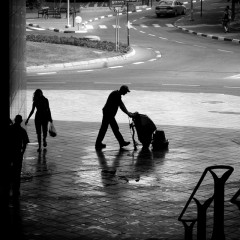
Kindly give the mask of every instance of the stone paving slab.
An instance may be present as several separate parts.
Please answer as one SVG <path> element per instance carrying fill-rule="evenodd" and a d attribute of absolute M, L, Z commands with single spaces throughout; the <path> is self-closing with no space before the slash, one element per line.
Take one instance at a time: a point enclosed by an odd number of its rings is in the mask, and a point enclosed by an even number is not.
<path fill-rule="evenodd" d="M 239 145 L 229 140 L 236 135 L 236 130 L 217 128 L 208 128 L 162 125 L 157 125 L 157 127 L 165 130 L 166 135 L 170 140 L 170 146 L 167 152 L 142 151 L 140 145 L 135 152 L 132 145 L 120 152 L 111 130 L 107 132 L 106 138 L 107 148 L 100 152 L 96 152 L 94 148 L 95 138 L 101 123 L 72 121 L 54 121 L 59 135 L 55 138 L 48 137 L 48 145 L 47 150 L 38 155 L 37 151 L 36 138 L 33 120 L 30 120 L 28 127 L 29 136 L 32 144 L 28 146 L 24 161 L 23 173 L 33 177 L 23 180 L 20 213 L 21 224 L 20 229 L 26 240 L 35 239 L 146 239 L 183 239 L 183 226 L 177 219 L 205 168 L 212 165 L 229 165 L 234 167 L 234 171 L 227 182 L 225 189 L 225 232 L 227 240 L 237 240 L 240 235 L 240 214 L 235 205 L 228 202 L 239 187 L 240 166 L 239 157 L 240 150 Z M 197 195 L 198 199 L 204 200 L 213 193 L 213 179 L 208 175 Z M 130 140 L 129 125 L 121 122 L 120 127 L 126 140 Z M 208 212 L 209 218 L 207 225 L 207 236 L 211 236 L 212 226 L 212 206 Z M 196 206 L 192 204 L 188 214 L 192 216 L 196 214 Z M 111 174 L 105 170 L 115 170 L 116 174 Z M 193 234 L 196 240 L 196 227 Z"/>

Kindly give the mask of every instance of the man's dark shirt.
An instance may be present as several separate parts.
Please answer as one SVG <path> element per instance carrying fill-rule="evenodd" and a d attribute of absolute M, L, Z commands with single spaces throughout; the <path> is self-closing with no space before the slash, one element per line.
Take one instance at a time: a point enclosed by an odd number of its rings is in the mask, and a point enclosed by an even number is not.
<path fill-rule="evenodd" d="M 114 117 L 116 114 L 118 110 L 118 107 L 123 104 L 121 99 L 121 95 L 119 91 L 118 90 L 114 90 L 116 91 L 111 92 L 108 98 L 104 107 L 103 108 L 103 114 L 106 115 L 111 116 L 109 117 Z"/>

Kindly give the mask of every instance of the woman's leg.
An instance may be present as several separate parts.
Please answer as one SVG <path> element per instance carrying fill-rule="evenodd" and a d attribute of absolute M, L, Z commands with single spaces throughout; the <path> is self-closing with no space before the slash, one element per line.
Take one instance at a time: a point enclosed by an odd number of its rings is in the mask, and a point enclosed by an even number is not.
<path fill-rule="evenodd" d="M 47 145 L 46 139 L 47 137 L 48 125 L 48 121 L 46 120 L 47 121 L 43 121 L 42 125 L 43 137 L 43 146 L 46 147 Z"/>
<path fill-rule="evenodd" d="M 41 150 L 41 121 L 40 121 L 37 119 L 35 119 L 35 125 L 37 137 L 38 143 L 39 149 L 38 147 L 38 152 L 42 151 Z"/>

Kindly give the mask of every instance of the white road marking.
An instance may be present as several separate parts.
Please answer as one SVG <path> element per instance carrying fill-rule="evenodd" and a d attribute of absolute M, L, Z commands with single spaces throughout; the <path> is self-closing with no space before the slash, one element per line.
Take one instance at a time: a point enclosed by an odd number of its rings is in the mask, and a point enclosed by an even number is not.
<path fill-rule="evenodd" d="M 157 37 L 164 40 L 169 40 L 167 38 L 161 37 Z"/>
<path fill-rule="evenodd" d="M 160 85 L 169 86 L 180 86 L 193 87 L 198 87 L 201 85 L 196 85 L 182 84 L 162 84 Z"/>
<path fill-rule="evenodd" d="M 140 24 L 140 27 L 144 28 L 148 28 L 149 27 L 143 24 Z"/>
<path fill-rule="evenodd" d="M 193 46 L 201 48 L 207 48 L 205 46 L 195 45 L 193 45 Z"/>
<path fill-rule="evenodd" d="M 146 33 L 144 31 L 140 31 L 142 33 Z"/>
<path fill-rule="evenodd" d="M 99 28 L 103 29 L 107 29 L 107 26 L 105 25 L 99 25 Z"/>
<path fill-rule="evenodd" d="M 107 67 L 112 69 L 117 68 L 122 68 L 124 66 L 115 66 L 111 67 Z"/>
<path fill-rule="evenodd" d="M 155 35 L 153 34 L 147 34 L 150 36 L 154 36 L 155 38 Z"/>
<path fill-rule="evenodd" d="M 131 85 L 131 83 L 127 83 L 115 82 L 94 82 L 94 84 L 109 84 L 122 85 Z"/>
<path fill-rule="evenodd" d="M 117 28 L 116 25 L 111 25 L 114 27 L 112 28 Z M 121 26 L 118 26 L 118 28 L 121 28 Z"/>
<path fill-rule="evenodd" d="M 45 73 L 36 73 L 39 75 L 43 75 L 56 74 L 56 72 L 45 72 L 47 73 L 43 72 Z"/>
<path fill-rule="evenodd" d="M 26 27 L 30 29 L 42 31 L 46 29 L 40 28 L 29 26 Z"/>
<path fill-rule="evenodd" d="M 177 41 L 173 41 L 180 44 L 185 44 L 183 42 Z"/>
<path fill-rule="evenodd" d="M 157 28 L 160 27 L 162 27 L 158 24 L 152 24 L 153 26 Z"/>
<path fill-rule="evenodd" d="M 55 82 L 48 81 L 42 82 L 39 81 L 35 82 L 28 82 L 26 83 L 30 85 L 35 84 L 66 84 L 66 82 L 61 82 L 53 81 Z"/>
<path fill-rule="evenodd" d="M 155 57 L 161 58 L 161 54 L 160 54 Z"/>
<path fill-rule="evenodd" d="M 167 27 L 174 27 L 174 25 L 172 24 L 166 24 Z"/>
<path fill-rule="evenodd" d="M 149 59 L 151 60 L 147 60 L 151 62 L 152 61 L 156 61 L 158 59 Z"/>
<path fill-rule="evenodd" d="M 138 65 L 139 64 L 143 64 L 145 62 L 136 62 L 132 64 Z"/>
<path fill-rule="evenodd" d="M 224 78 L 227 79 L 240 79 L 240 74 L 235 75 Z"/>
<path fill-rule="evenodd" d="M 226 50 L 220 49 L 216 49 L 219 51 L 224 52 L 232 53 L 234 52 Z"/>
<path fill-rule="evenodd" d="M 76 71 L 79 72 L 89 72 L 94 70 L 79 70 L 81 71 Z"/>

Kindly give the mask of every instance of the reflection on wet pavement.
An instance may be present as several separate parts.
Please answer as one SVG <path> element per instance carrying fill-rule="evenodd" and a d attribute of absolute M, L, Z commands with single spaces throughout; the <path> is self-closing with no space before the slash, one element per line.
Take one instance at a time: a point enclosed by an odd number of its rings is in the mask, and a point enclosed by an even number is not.
<path fill-rule="evenodd" d="M 23 179 L 21 188 L 22 192 L 20 214 L 25 240 L 36 239 L 52 240 L 59 239 L 129 239 L 133 240 L 160 239 L 178 240 L 183 238 L 183 226 L 178 220 L 179 215 L 182 210 L 205 168 L 214 165 L 229 165 L 234 167 L 234 171 L 226 183 L 225 192 L 225 226 L 226 240 L 236 240 L 240 234 L 240 216 L 237 207 L 228 201 L 239 188 L 240 164 L 239 158 L 240 150 L 238 142 L 240 138 L 239 125 L 239 120 L 236 114 L 222 114 L 220 119 L 218 113 L 209 113 L 209 111 L 215 111 L 237 112 L 238 99 L 230 96 L 213 95 L 213 100 L 210 95 L 191 95 L 197 98 L 190 100 L 190 95 L 171 95 L 167 93 L 144 93 L 144 98 L 157 99 L 156 104 L 143 106 L 141 111 L 148 114 L 156 124 L 158 129 L 163 129 L 170 143 L 168 151 L 143 151 L 139 145 L 135 152 L 132 144 L 121 151 L 111 129 L 107 132 L 104 142 L 108 146 L 102 151 L 96 151 L 94 146 L 101 119 L 101 101 L 105 101 L 102 96 L 106 91 L 93 92 L 83 91 L 66 91 L 76 99 L 87 101 L 90 92 L 92 100 L 99 109 L 89 108 L 86 112 L 80 100 L 75 106 L 70 100 L 69 95 L 60 94 L 56 91 L 46 91 L 46 96 L 53 93 L 50 103 L 54 105 L 58 101 L 58 108 L 53 109 L 53 118 L 59 133 L 57 138 L 48 138 L 48 146 L 46 151 L 37 154 L 37 144 L 30 144 L 24 157 L 23 174 L 31 176 L 28 180 Z M 213 194 L 213 178 L 208 174 L 203 184 L 197 193 L 197 198 L 202 201 Z M 119 127 L 126 140 L 132 139 L 126 117 L 119 116 L 120 122 Z M 36 143 L 34 123 L 31 119 L 27 128 L 31 142 Z M 213 206 L 209 210 L 209 219 L 207 223 L 207 237 L 211 238 Z M 196 216 L 196 204 L 192 203 L 188 211 L 190 217 Z M 124 100 L 131 109 L 137 110 L 130 96 Z M 177 96 L 180 100 L 176 107 L 170 109 L 169 101 L 173 104 Z M 133 99 L 141 100 L 133 90 Z M 68 110 L 69 104 L 73 105 L 73 112 Z M 187 108 L 181 109 L 181 104 L 185 104 Z M 196 229 L 194 229 L 194 239 L 196 239 Z M 92 111 L 98 111 L 93 116 Z M 174 115 L 179 113 L 179 119 Z M 65 121 L 68 117 L 73 120 Z M 60 95 L 64 98 L 59 100 Z"/>
<path fill-rule="evenodd" d="M 222 94 L 200 93 L 163 92 L 145 91 L 138 91 L 132 90 L 131 93 L 123 97 L 123 100 L 129 111 L 142 113 L 147 115 L 152 119 L 155 124 L 182 126 L 187 126 L 234 129 L 239 129 L 239 111 L 240 97 Z M 68 121 L 96 122 L 100 122 L 102 118 L 102 114 L 101 110 L 110 91 L 106 90 L 44 90 L 44 94 L 50 101 L 52 108 L 53 115 L 55 120 Z M 33 90 L 27 90 L 27 112 L 30 112 Z M 117 117 L 118 122 L 124 123 L 128 123 L 128 119 L 125 114 L 120 111 L 118 112 Z M 219 115 L 221 112 L 221 118 Z M 231 112 L 231 117 L 229 116 Z"/>

